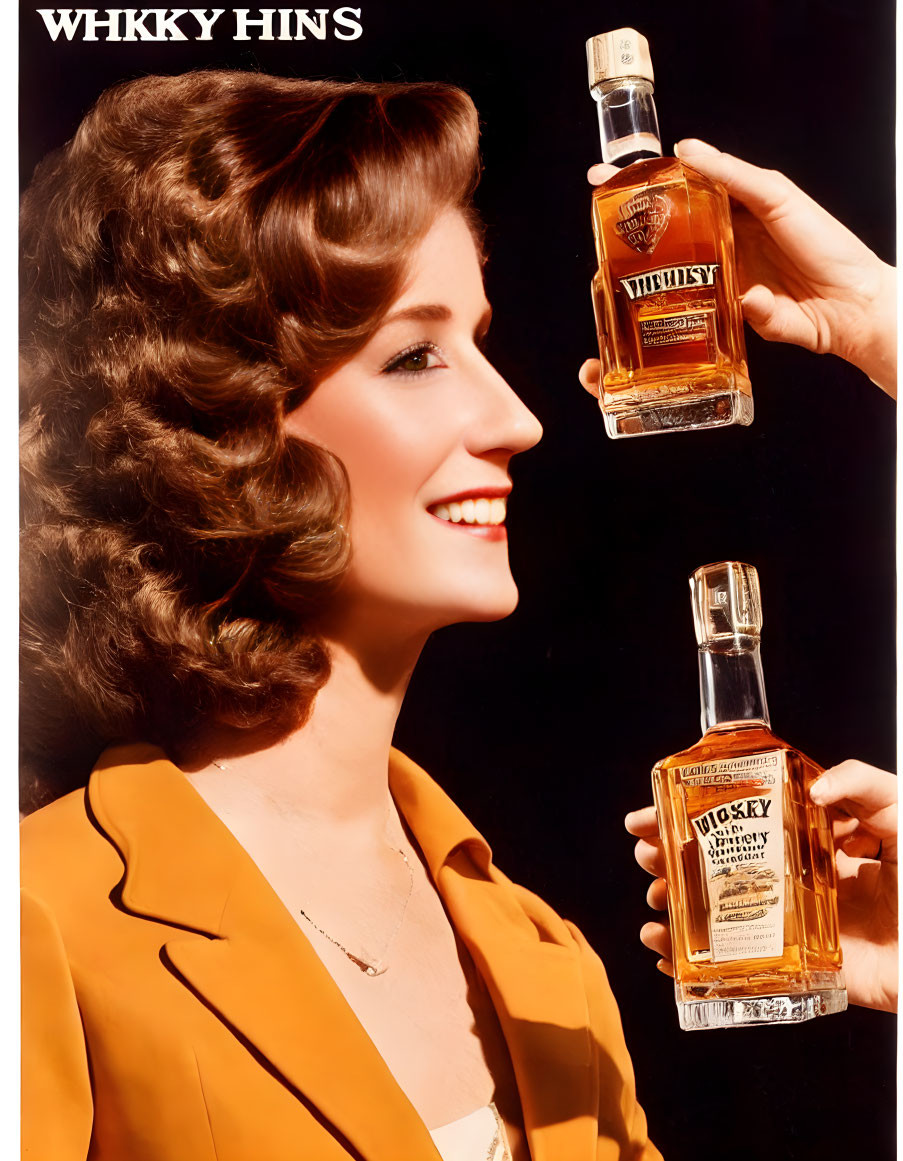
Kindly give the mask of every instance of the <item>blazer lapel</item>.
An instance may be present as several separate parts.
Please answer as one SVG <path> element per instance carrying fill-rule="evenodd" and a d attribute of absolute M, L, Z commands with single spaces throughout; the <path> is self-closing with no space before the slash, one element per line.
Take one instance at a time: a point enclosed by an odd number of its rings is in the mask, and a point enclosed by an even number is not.
<path fill-rule="evenodd" d="M 512 888 L 479 874 L 472 851 L 465 846 L 456 851 L 442 870 L 437 881 L 453 921 L 488 986 L 511 1055 L 533 1161 L 588 1161 L 595 1157 L 598 1120 L 598 1076 L 581 971 L 575 949 L 549 940 L 526 916 L 512 896 Z"/>
<path fill-rule="evenodd" d="M 87 794 L 98 823 L 120 851 L 126 868 L 120 892 L 123 906 L 136 915 L 183 930 L 163 938 L 165 963 L 201 1000 L 365 1161 L 440 1161 L 428 1131 L 308 941 L 249 856 L 182 775 L 154 746 L 127 746 L 107 751 L 91 778 Z M 521 894 L 492 866 L 489 846 L 438 786 L 412 762 L 393 751 L 389 787 L 419 846 L 450 916 L 489 989 L 511 1055 L 533 1161 L 588 1161 L 595 1156 L 599 1083 L 578 956 L 566 927 L 547 907 L 525 908 Z"/>
<path fill-rule="evenodd" d="M 189 784 L 186 778 L 153 747 L 123 747 L 107 752 L 89 783 L 89 799 L 97 820 L 117 846 L 127 866 L 120 894 L 124 906 L 135 914 L 187 930 L 165 940 L 164 961 L 298 1096 L 366 1161 L 440 1161 L 428 1132 L 312 947 L 245 851 Z"/>
<path fill-rule="evenodd" d="M 490 847 L 458 809 L 428 776 L 402 755 L 395 753 L 390 768 L 390 782 L 398 805 L 417 838 L 447 910 L 490 991 L 511 1056 L 533 1161 L 591 1161 L 597 1154 L 599 1077 L 579 957 L 570 933 L 554 913 L 525 892 L 519 892 L 492 866 Z"/>

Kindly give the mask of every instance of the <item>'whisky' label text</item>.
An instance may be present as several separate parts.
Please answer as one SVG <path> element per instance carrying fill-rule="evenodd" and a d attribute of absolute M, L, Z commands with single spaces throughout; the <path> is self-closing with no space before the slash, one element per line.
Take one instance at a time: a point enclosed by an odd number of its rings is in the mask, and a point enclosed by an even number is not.
<path fill-rule="evenodd" d="M 620 284 L 630 300 L 635 301 L 667 290 L 714 286 L 719 265 L 721 264 L 696 264 L 665 267 L 620 279 Z"/>
<path fill-rule="evenodd" d="M 736 796 L 712 806 L 690 819 L 699 848 L 706 885 L 711 955 L 714 962 L 781 956 L 783 952 L 784 868 L 783 805 L 782 793 L 783 751 L 771 751 L 754 755 L 741 755 L 681 769 L 681 781 L 688 787 L 705 787 L 723 792 L 734 786 Z"/>
<path fill-rule="evenodd" d="M 773 801 L 765 798 L 748 798 L 729 803 L 708 812 L 704 815 L 694 820 L 694 824 L 701 837 L 705 837 L 711 832 L 715 832 L 733 820 L 755 818 L 768 818 Z"/>

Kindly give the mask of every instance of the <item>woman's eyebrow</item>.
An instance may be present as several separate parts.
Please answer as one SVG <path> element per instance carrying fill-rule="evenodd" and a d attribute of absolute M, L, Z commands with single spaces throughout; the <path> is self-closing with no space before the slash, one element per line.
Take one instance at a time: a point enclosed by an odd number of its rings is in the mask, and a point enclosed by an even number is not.
<path fill-rule="evenodd" d="M 383 325 L 399 321 L 435 321 L 444 322 L 452 319 L 453 313 L 449 307 L 443 304 L 418 304 L 389 314 L 383 321 Z"/>
<path fill-rule="evenodd" d="M 430 321 L 447 322 L 453 319 L 453 311 L 447 306 L 443 304 L 431 304 L 427 303 L 414 305 L 392 313 L 383 320 L 383 326 L 402 321 Z M 489 326 L 492 315 L 492 307 L 488 304 L 475 329 L 475 333 L 480 336 L 484 336 Z"/>

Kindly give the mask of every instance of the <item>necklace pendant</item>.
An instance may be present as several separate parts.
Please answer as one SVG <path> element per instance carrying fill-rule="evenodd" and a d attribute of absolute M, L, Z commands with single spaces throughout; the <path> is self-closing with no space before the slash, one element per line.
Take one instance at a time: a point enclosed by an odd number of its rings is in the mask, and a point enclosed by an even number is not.
<path fill-rule="evenodd" d="M 385 973 L 388 965 L 384 964 L 380 961 L 373 963 L 353 954 L 341 945 L 337 945 L 351 962 L 355 964 L 363 973 L 370 977 L 378 976 Z"/>
<path fill-rule="evenodd" d="M 383 958 L 375 963 L 371 963 L 349 951 L 342 943 L 312 920 L 303 908 L 298 909 L 301 916 L 322 936 L 336 947 L 367 976 L 372 978 L 384 974 L 389 966 L 384 960 L 401 928 L 414 887 L 414 871 L 406 854 L 401 848 L 390 848 L 401 857 L 408 871 L 409 877 L 408 892 L 397 923 L 383 952 Z"/>

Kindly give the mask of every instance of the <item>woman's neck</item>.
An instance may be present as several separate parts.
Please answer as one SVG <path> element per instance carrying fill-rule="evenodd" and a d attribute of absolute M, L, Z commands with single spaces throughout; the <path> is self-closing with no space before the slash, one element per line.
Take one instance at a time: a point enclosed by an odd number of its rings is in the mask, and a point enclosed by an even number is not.
<path fill-rule="evenodd" d="M 239 809 L 279 815 L 301 827 L 343 826 L 352 831 L 384 834 L 388 800 L 388 755 L 401 704 L 421 646 L 394 652 L 392 656 L 351 647 L 339 641 L 327 640 L 331 661 L 331 675 L 317 695 L 310 714 L 303 727 L 275 741 L 235 730 L 212 730 L 183 765 L 196 788 L 218 813 Z"/>

